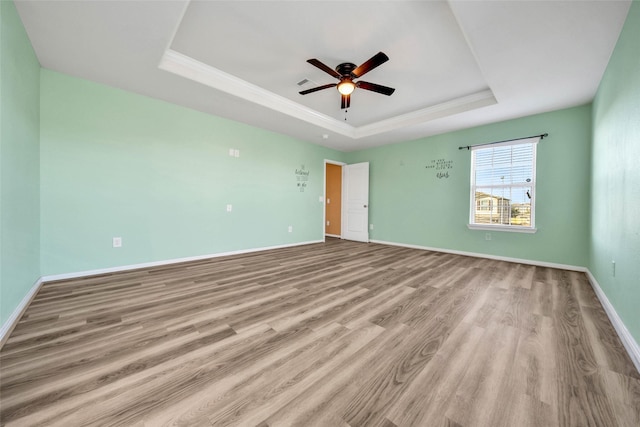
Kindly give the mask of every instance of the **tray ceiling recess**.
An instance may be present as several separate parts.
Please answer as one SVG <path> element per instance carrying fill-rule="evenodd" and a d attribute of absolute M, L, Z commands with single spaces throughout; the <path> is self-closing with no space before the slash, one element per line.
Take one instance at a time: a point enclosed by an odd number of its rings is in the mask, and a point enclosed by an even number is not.
<path fill-rule="evenodd" d="M 344 3 L 341 14 L 331 13 L 328 28 L 298 17 L 327 15 L 324 2 L 222 2 L 190 2 L 168 48 L 159 63 L 161 69 L 312 124 L 345 137 L 356 139 L 375 135 L 495 104 L 496 100 L 486 81 L 447 2 L 410 2 L 406 4 L 391 3 L 369 9 L 368 19 L 372 24 L 367 31 L 355 29 L 351 17 L 361 15 L 361 2 Z M 396 89 L 392 97 L 382 97 L 358 91 L 352 95 L 353 106 L 345 114 L 336 91 L 329 91 L 331 96 L 304 97 L 299 94 L 301 81 L 326 81 L 327 74 L 319 69 L 312 69 L 305 61 L 309 58 L 315 58 L 331 67 L 346 62 L 364 63 L 377 51 L 385 51 L 391 60 L 367 74 L 367 80 L 381 82 Z M 404 20 L 417 21 L 410 33 L 399 35 L 397 17 Z M 346 39 L 327 36 L 329 28 L 351 28 Z M 369 48 L 376 43 L 367 39 L 369 32 L 375 32 L 382 47 Z M 243 21 L 241 43 L 235 36 L 238 21 Z M 349 38 L 362 39 L 361 43 L 350 42 Z"/>

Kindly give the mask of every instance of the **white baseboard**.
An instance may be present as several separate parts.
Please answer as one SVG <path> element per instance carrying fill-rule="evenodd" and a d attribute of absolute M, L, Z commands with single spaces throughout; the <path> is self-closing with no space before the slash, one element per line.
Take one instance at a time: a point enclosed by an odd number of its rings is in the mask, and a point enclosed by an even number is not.
<path fill-rule="evenodd" d="M 640 373 L 640 347 L 627 328 L 608 299 L 606 295 L 595 278 L 588 269 L 586 273 L 592 287 L 610 320 L 636 368 Z"/>
<path fill-rule="evenodd" d="M 370 240 L 374 243 L 440 252 L 475 257 L 499 260 L 504 261 L 553 268 L 582 272 L 586 273 L 589 281 L 612 324 L 638 372 L 640 372 L 640 347 L 631 334 L 619 316 L 603 291 L 595 278 L 589 270 L 584 267 L 521 259 L 468 252 L 429 247 L 376 240 Z"/>
<path fill-rule="evenodd" d="M 551 268 L 582 272 L 588 271 L 585 267 L 562 264 L 531 260 L 516 258 L 506 257 L 494 255 L 446 249 L 429 247 L 417 245 L 399 243 L 376 240 L 370 240 L 371 243 L 375 243 L 396 246 L 446 253 L 481 258 L 532 265 Z"/>
<path fill-rule="evenodd" d="M 299 246 L 317 243 L 323 243 L 323 240 L 316 240 L 296 243 L 248 249 L 195 256 L 158 261 L 121 266 L 99 269 L 68 273 L 49 275 L 44 276 L 40 279 L 44 282 L 63 280 L 111 273 L 160 266 L 169 265 L 179 263 L 209 259 L 233 255 L 243 254 L 255 252 Z"/>
<path fill-rule="evenodd" d="M 34 284 L 8 318 L 0 328 L 0 349 L 2 348 L 8 338 L 29 305 L 41 287 L 44 282 L 40 277 Z"/>

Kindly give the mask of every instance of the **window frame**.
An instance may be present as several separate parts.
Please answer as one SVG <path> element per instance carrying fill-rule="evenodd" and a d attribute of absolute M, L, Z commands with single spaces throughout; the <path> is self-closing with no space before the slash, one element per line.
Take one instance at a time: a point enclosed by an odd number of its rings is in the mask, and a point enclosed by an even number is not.
<path fill-rule="evenodd" d="M 469 217 L 468 228 L 473 230 L 502 231 L 524 233 L 536 233 L 537 230 L 535 220 L 535 203 L 537 194 L 536 185 L 537 181 L 536 177 L 537 161 L 537 148 L 540 137 L 526 138 L 505 142 L 491 144 L 491 147 L 483 146 L 470 147 L 471 153 L 471 164 Z M 484 149 L 495 148 L 503 146 L 513 146 L 523 144 L 533 144 L 532 161 L 532 172 L 531 183 L 528 183 L 531 188 L 530 211 L 530 226 L 497 224 L 482 224 L 474 222 L 475 218 L 476 195 L 476 151 Z M 522 184 L 503 185 L 493 186 L 493 188 L 507 188 L 522 187 Z M 487 186 L 480 186 L 482 188 Z M 511 203 L 509 207 L 511 210 Z"/>

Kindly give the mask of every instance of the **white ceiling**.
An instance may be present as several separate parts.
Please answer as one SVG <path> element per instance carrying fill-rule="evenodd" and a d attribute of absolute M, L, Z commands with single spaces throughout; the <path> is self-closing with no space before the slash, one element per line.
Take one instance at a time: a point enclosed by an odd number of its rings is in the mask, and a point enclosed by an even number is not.
<path fill-rule="evenodd" d="M 17 1 L 16 5 L 38 57 L 43 67 L 199 110 L 344 151 L 382 145 L 587 103 L 593 98 L 627 14 L 631 0 L 619 1 L 196 1 Z M 340 109 L 340 94 L 332 88 L 302 96 L 297 91 L 337 81 L 305 61 L 314 57 L 333 68 L 343 62 L 362 63 L 381 50 L 391 59 L 361 78 L 397 89 L 390 97 L 357 88 L 347 112 Z M 314 82 L 301 87 L 296 84 L 305 78 Z"/>

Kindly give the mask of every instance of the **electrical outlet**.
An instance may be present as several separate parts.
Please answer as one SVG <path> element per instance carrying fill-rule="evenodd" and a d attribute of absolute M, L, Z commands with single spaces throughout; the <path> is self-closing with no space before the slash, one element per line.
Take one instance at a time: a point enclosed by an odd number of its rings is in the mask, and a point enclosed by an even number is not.
<path fill-rule="evenodd" d="M 122 238 L 120 237 L 113 237 L 112 242 L 113 247 L 115 248 L 122 247 Z"/>
<path fill-rule="evenodd" d="M 486 233 L 485 235 L 485 239 L 486 241 L 490 241 L 492 239 L 491 234 L 492 233 Z"/>
<path fill-rule="evenodd" d="M 323 196 L 319 196 L 319 202 L 322 203 L 324 199 Z"/>
<path fill-rule="evenodd" d="M 229 151 L 229 156 L 234 157 L 234 152 L 236 151 L 232 148 L 230 148 Z"/>
<path fill-rule="evenodd" d="M 232 206 L 231 204 L 227 204 L 226 206 L 226 210 L 227 212 L 231 212 L 232 210 Z"/>
<path fill-rule="evenodd" d="M 374 225 L 372 224 L 370 224 L 369 228 L 370 226 L 370 230 L 373 230 L 374 229 Z"/>
<path fill-rule="evenodd" d="M 327 198 L 327 204 L 330 204 L 330 198 Z"/>
<path fill-rule="evenodd" d="M 326 221 L 326 225 L 329 226 L 330 226 L 330 221 Z"/>
<path fill-rule="evenodd" d="M 293 229 L 293 228 L 292 226 L 288 226 L 288 232 L 291 233 L 292 233 Z"/>
<path fill-rule="evenodd" d="M 239 158 L 240 156 L 240 151 L 238 149 L 234 149 L 234 157 Z"/>

